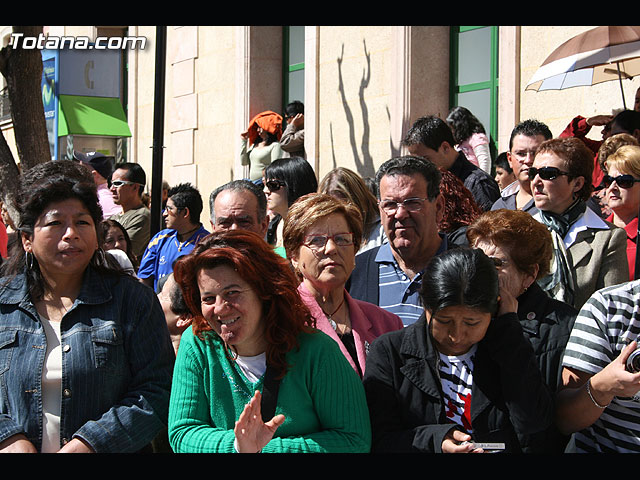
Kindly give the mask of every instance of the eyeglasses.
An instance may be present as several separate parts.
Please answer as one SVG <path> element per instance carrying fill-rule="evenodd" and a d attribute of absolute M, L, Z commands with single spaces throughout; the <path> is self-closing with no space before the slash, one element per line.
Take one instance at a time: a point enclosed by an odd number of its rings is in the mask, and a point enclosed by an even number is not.
<path fill-rule="evenodd" d="M 349 232 L 350 233 L 341 233 L 333 235 L 326 235 L 314 234 L 305 236 L 303 244 L 314 251 L 319 251 L 324 250 L 329 239 L 332 239 L 338 247 L 353 245 L 354 241 L 353 233 Z"/>
<path fill-rule="evenodd" d="M 387 214 L 392 215 L 396 212 L 399 207 L 402 206 L 409 212 L 416 212 L 421 210 L 423 206 L 424 201 L 429 199 L 425 198 L 412 197 L 405 200 L 401 202 L 397 202 L 392 200 L 384 200 L 379 202 L 379 205 Z"/>
<path fill-rule="evenodd" d="M 540 168 L 530 167 L 528 171 L 528 176 L 529 180 L 533 180 L 537 174 L 541 179 L 546 180 L 553 180 L 560 176 L 571 176 L 569 173 L 561 171 L 558 167 L 544 167 Z"/>
<path fill-rule="evenodd" d="M 166 205 L 163 211 L 166 212 L 180 211 L 180 210 L 184 209 L 184 207 L 170 206 Z"/>
<path fill-rule="evenodd" d="M 282 181 L 278 180 L 269 180 L 265 182 L 266 187 L 272 192 L 278 191 L 280 188 L 286 186 L 286 185 L 287 184 Z"/>
<path fill-rule="evenodd" d="M 141 185 L 135 182 L 121 180 L 117 180 L 115 181 L 111 181 L 110 184 L 111 186 L 120 187 L 124 185 Z"/>
<path fill-rule="evenodd" d="M 613 177 L 609 175 L 605 175 L 603 179 L 603 183 L 607 189 L 609 187 L 615 182 L 619 187 L 626 189 L 632 188 L 635 182 L 640 182 L 640 179 L 636 179 L 631 175 L 626 174 L 624 175 L 620 175 L 616 177 Z"/>

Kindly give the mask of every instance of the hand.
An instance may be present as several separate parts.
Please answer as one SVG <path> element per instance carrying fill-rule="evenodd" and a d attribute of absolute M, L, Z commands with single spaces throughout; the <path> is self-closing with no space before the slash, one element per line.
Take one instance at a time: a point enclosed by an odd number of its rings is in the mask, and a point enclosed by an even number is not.
<path fill-rule="evenodd" d="M 257 390 L 250 401 L 246 406 L 235 425 L 234 431 L 237 443 L 237 448 L 239 453 L 255 453 L 260 452 L 265 445 L 272 439 L 275 432 L 285 419 L 284 415 L 276 415 L 271 420 L 266 423 L 262 422 L 260 400 L 261 402 L 261 393 Z"/>
<path fill-rule="evenodd" d="M 635 341 L 627 345 L 615 359 L 601 371 L 591 377 L 591 391 L 593 396 L 600 405 L 606 405 L 615 397 L 630 397 L 636 394 L 640 389 L 640 373 L 632 373 L 626 370 L 626 361 L 629 356 L 637 347 L 637 343 Z"/>
<path fill-rule="evenodd" d="M 35 447 L 27 438 L 24 434 L 16 434 L 6 439 L 2 442 L 0 442 L 0 453 L 37 453 L 37 449 Z"/>
<path fill-rule="evenodd" d="M 586 119 L 586 121 L 587 125 L 592 126 L 603 126 L 607 124 L 613 119 L 613 115 L 595 115 L 597 116 L 590 117 Z"/>
<path fill-rule="evenodd" d="M 518 302 L 516 297 L 511 291 L 509 287 L 510 283 L 506 275 L 499 274 L 499 300 L 498 315 L 502 315 L 508 313 L 517 313 L 518 306 Z"/>
<path fill-rule="evenodd" d="M 248 130 L 240 134 L 241 138 L 244 139 L 248 139 L 249 135 L 249 134 Z"/>
<path fill-rule="evenodd" d="M 304 127 L 304 115 L 300 113 L 299 113 L 297 114 L 296 114 L 292 121 L 292 123 L 295 127 L 297 129 Z"/>
<path fill-rule="evenodd" d="M 95 453 L 92 447 L 79 438 L 74 438 L 63 446 L 57 453 Z"/>
<path fill-rule="evenodd" d="M 481 449 L 473 449 L 472 438 L 469 434 L 455 428 L 447 433 L 442 443 L 442 453 L 460 453 L 481 452 Z"/>

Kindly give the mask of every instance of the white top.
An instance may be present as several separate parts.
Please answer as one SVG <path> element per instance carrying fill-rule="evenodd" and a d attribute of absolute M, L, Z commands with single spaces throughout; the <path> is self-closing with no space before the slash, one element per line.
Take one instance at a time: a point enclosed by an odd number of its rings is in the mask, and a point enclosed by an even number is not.
<path fill-rule="evenodd" d="M 244 374 L 252 383 L 256 383 L 265 372 L 266 370 L 266 352 L 258 355 L 249 357 L 250 356 L 239 356 L 236 358 L 236 362 Z"/>
<path fill-rule="evenodd" d="M 45 361 L 42 376 L 43 427 L 43 433 L 41 453 L 54 453 L 60 449 L 60 425 L 62 378 L 62 352 L 61 343 L 60 322 L 52 322 L 40 315 L 40 319 L 45 331 L 47 345 L 45 355 Z"/>

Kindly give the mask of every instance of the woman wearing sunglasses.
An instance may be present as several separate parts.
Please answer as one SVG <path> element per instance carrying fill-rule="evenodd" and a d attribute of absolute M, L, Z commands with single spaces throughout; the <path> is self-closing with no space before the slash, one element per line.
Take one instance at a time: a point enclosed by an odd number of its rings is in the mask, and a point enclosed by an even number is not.
<path fill-rule="evenodd" d="M 169 413 L 169 441 L 175 453 L 245 453 L 310 452 L 365 453 L 370 449 L 370 425 L 362 383 L 341 353 L 334 341 L 313 327 L 313 319 L 297 293 L 297 281 L 287 261 L 275 253 L 258 234 L 244 230 L 231 230 L 206 237 L 189 255 L 181 257 L 176 263 L 174 273 L 189 308 L 194 315 L 191 326 L 182 335 L 175 365 Z"/>
<path fill-rule="evenodd" d="M 593 188 L 591 180 L 593 168 L 593 154 L 578 138 L 556 138 L 542 143 L 537 150 L 533 165 L 528 172 L 535 204 L 539 211 L 533 217 L 546 225 L 551 232 L 554 245 L 554 258 L 550 274 L 538 281 L 542 288 L 555 298 L 570 304 L 579 309 L 595 290 L 628 281 L 628 266 L 625 251 L 625 232 L 600 218 L 587 204 Z"/>
<path fill-rule="evenodd" d="M 612 155 L 608 156 L 605 165 L 607 172 L 603 180 L 605 188 L 606 202 L 612 214 L 606 219 L 610 222 L 626 231 L 627 239 L 627 257 L 629 269 L 629 279 L 633 281 L 635 273 L 636 241 L 638 226 L 638 215 L 640 207 L 640 146 L 627 145 L 619 148 Z"/>
<path fill-rule="evenodd" d="M 346 291 L 345 285 L 355 266 L 355 254 L 361 242 L 363 228 L 362 217 L 357 207 L 350 203 L 343 202 L 328 194 L 314 193 L 301 198 L 290 207 L 284 226 L 284 243 L 287 254 L 301 283 L 298 290 L 305 304 L 309 307 L 319 329 L 334 339 L 353 368 L 361 377 L 364 372 L 366 356 L 369 344 L 382 333 L 403 328 L 403 323 L 399 317 L 382 309 L 376 305 L 353 299 Z"/>
<path fill-rule="evenodd" d="M 269 244 L 274 245 L 277 252 L 282 253 L 283 246 L 282 239 L 283 220 L 286 216 L 289 208 L 296 200 L 304 195 L 317 191 L 318 185 L 316 175 L 308 161 L 302 157 L 278 158 L 264 169 L 263 178 L 264 189 L 267 199 L 267 208 L 272 216 L 267 233 L 267 240 Z"/>

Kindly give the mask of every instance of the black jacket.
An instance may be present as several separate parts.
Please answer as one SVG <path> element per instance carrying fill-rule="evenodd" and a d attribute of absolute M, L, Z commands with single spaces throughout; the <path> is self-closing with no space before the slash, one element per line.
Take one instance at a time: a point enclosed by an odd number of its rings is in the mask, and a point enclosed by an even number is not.
<path fill-rule="evenodd" d="M 489 211 L 493 205 L 500 197 L 500 190 L 498 185 L 494 178 L 493 178 L 483 170 L 469 161 L 466 157 L 463 152 L 459 152 L 458 156 L 449 171 L 459 178 L 470 191 L 479 207 L 484 211 Z"/>
<path fill-rule="evenodd" d="M 438 356 L 424 316 L 419 321 L 401 330 L 384 334 L 371 344 L 363 379 L 372 423 L 372 452 L 441 452 L 442 441 L 449 430 L 456 427 L 446 417 L 442 399 L 442 390 L 437 367 Z M 523 335 L 516 314 L 508 314 L 493 319 L 483 340 L 479 342 L 475 359 L 471 406 L 471 418 L 474 442 L 505 442 L 507 452 L 522 452 L 517 435 L 531 434 L 546 429 L 554 420 L 552 395 L 542 378 L 530 344 Z"/>
<path fill-rule="evenodd" d="M 562 357 L 578 312 L 575 308 L 563 302 L 553 299 L 534 282 L 527 291 L 518 297 L 518 315 L 524 335 L 530 342 L 533 348 L 536 359 L 544 380 L 554 396 L 561 384 L 562 368 Z M 554 424 L 547 429 L 534 435 L 521 437 L 521 442 L 527 445 L 526 451 L 534 453 L 563 453 L 570 437 L 560 434 Z"/>

